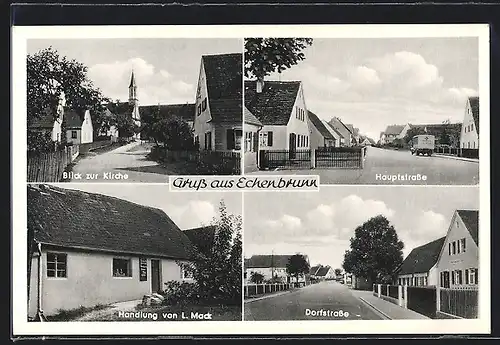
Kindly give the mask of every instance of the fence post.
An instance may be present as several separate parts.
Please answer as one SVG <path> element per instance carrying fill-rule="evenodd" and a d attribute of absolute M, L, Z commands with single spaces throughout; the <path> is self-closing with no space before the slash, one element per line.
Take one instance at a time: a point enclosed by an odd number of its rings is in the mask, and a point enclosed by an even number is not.
<path fill-rule="evenodd" d="M 310 150 L 310 157 L 311 165 L 311 169 L 315 169 L 316 167 L 316 150 L 312 148 Z"/>
<path fill-rule="evenodd" d="M 364 163 L 365 159 L 365 150 L 362 146 L 361 150 L 361 154 L 360 157 L 361 161 L 360 163 L 361 169 L 364 169 L 365 161 Z"/>
<path fill-rule="evenodd" d="M 389 285 L 386 286 L 387 290 L 386 288 L 387 296 L 389 296 L 389 292 L 390 288 L 389 290 Z"/>
<path fill-rule="evenodd" d="M 402 297 L 403 287 L 400 285 L 398 285 L 398 305 L 402 307 L 403 305 L 403 295 Z"/>
<path fill-rule="evenodd" d="M 438 284 L 436 287 L 436 315 L 439 311 L 440 313 L 440 287 Z"/>
<path fill-rule="evenodd" d="M 377 284 L 377 290 L 378 296 L 380 299 L 381 295 L 381 284 Z"/>
<path fill-rule="evenodd" d="M 408 291 L 407 287 L 409 286 L 405 285 L 403 287 L 404 291 L 404 295 L 405 297 L 403 301 L 403 307 L 407 309 L 408 301 Z"/>
<path fill-rule="evenodd" d="M 246 296 L 249 296 L 249 286 L 247 285 L 245 285 L 245 288 Z"/>

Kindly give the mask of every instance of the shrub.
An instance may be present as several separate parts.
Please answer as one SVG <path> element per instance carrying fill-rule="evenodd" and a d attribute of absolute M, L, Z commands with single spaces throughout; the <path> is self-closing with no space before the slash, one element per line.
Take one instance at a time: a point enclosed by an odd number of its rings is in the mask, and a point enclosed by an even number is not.
<path fill-rule="evenodd" d="M 169 281 L 165 283 L 165 289 L 162 294 L 165 298 L 163 303 L 167 305 L 181 305 L 186 304 L 195 303 L 199 302 L 200 298 L 199 287 L 196 283 L 173 281 Z"/>

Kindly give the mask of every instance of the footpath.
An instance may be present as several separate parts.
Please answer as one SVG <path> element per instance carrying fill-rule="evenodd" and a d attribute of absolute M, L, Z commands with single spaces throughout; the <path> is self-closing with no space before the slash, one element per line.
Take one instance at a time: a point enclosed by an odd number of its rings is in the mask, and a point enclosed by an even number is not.
<path fill-rule="evenodd" d="M 394 320 L 409 319 L 431 319 L 424 315 L 418 313 L 409 309 L 404 308 L 373 295 L 373 291 L 367 291 L 357 290 L 351 289 L 351 293 L 356 297 L 373 309 L 374 309 L 383 316 L 388 319 Z"/>
<path fill-rule="evenodd" d="M 468 158 L 455 156 L 442 154 L 434 153 L 433 157 L 434 156 L 440 158 L 450 159 L 471 162 L 479 163 L 479 159 L 472 158 Z"/>

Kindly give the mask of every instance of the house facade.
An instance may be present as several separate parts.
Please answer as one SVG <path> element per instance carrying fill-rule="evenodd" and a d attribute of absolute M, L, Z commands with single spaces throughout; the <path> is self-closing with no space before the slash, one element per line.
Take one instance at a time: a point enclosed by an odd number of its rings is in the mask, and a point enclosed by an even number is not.
<path fill-rule="evenodd" d="M 408 122 L 403 128 L 399 134 L 398 134 L 396 138 L 399 139 L 404 139 L 407 133 L 412 127 Z"/>
<path fill-rule="evenodd" d="M 461 133 L 460 138 L 460 148 L 469 149 L 479 149 L 479 97 L 469 97 L 466 103 L 464 118 L 462 125 Z"/>
<path fill-rule="evenodd" d="M 311 134 L 309 126 L 308 114 L 303 91 L 302 83 L 299 81 L 266 81 L 262 83 L 255 81 L 245 81 L 245 105 L 252 114 L 261 122 L 263 126 L 260 132 L 260 148 L 264 150 L 288 150 L 292 152 L 303 149 L 309 149 L 311 146 Z"/>
<path fill-rule="evenodd" d="M 83 114 L 69 108 L 65 106 L 64 112 L 66 119 L 66 139 L 68 143 L 77 144 L 82 144 L 89 143 L 93 142 L 93 128 L 92 121 L 89 110 L 84 111 Z"/>
<path fill-rule="evenodd" d="M 240 152 L 242 148 L 242 129 L 243 119 L 242 96 L 242 53 L 232 54 L 208 55 L 202 56 L 197 87 L 194 111 L 194 130 L 195 142 L 199 144 L 200 150 L 217 151 L 229 151 Z"/>
<path fill-rule="evenodd" d="M 456 210 L 453 215 L 450 223 L 446 237 L 437 262 L 437 269 L 439 280 L 439 286 L 443 288 L 459 288 L 469 286 L 477 286 L 479 278 L 478 272 L 479 250 L 479 240 L 478 235 L 479 215 L 477 210 Z"/>
<path fill-rule="evenodd" d="M 247 172 L 253 171 L 257 171 L 259 166 L 258 163 L 260 147 L 259 135 L 261 130 L 263 126 L 261 122 L 244 106 L 244 130 L 245 134 L 244 141 L 244 171 Z"/>
<path fill-rule="evenodd" d="M 165 283 L 171 280 L 184 281 L 191 281 L 191 277 L 185 274 L 182 264 L 190 262 L 194 247 L 189 239 L 163 211 L 108 196 L 42 185 L 29 185 L 28 190 L 28 209 L 29 266 L 28 313 L 30 317 L 55 314 L 61 309 L 66 310 L 81 307 L 92 307 L 96 305 L 141 299 L 145 295 L 164 290 Z"/>
<path fill-rule="evenodd" d="M 328 123 L 330 124 L 332 128 L 342 135 L 343 139 L 343 145 L 340 146 L 342 146 L 349 147 L 353 145 L 353 136 L 349 128 L 342 122 L 340 118 L 336 117 L 333 117 Z"/>
<path fill-rule="evenodd" d="M 445 240 L 445 237 L 443 237 L 413 249 L 403 262 L 397 272 L 397 285 L 418 286 L 437 286 L 438 282 L 437 261 Z"/>
<path fill-rule="evenodd" d="M 335 130 L 327 125 L 325 121 L 321 120 L 317 115 L 310 111 L 308 111 L 309 126 L 311 130 L 311 140 L 310 147 L 313 149 L 324 147 L 340 147 L 340 134 Z"/>
<path fill-rule="evenodd" d="M 35 119 L 30 123 L 28 125 L 29 129 L 36 132 L 45 133 L 49 133 L 52 141 L 56 143 L 60 143 L 62 138 L 62 125 L 64 113 L 64 108 L 66 103 L 65 96 L 63 92 L 61 92 L 58 104 L 54 112 L 53 110 L 47 108 L 41 113 L 39 118 Z"/>
<path fill-rule="evenodd" d="M 245 282 L 251 284 L 252 282 L 252 273 L 258 273 L 264 276 L 263 281 L 269 280 L 274 277 L 279 279 L 284 283 L 289 283 L 296 282 L 296 278 L 289 275 L 286 268 L 289 260 L 293 255 L 254 255 L 246 260 L 245 258 L 244 269 Z M 306 282 L 306 276 L 304 273 L 303 275 L 299 275 L 298 282 Z M 306 258 L 308 260 L 307 255 Z"/>
<path fill-rule="evenodd" d="M 393 143 L 396 139 L 400 138 L 403 131 L 408 124 L 406 125 L 391 125 L 387 126 L 383 134 L 384 134 L 384 144 L 389 144 Z"/>
<path fill-rule="evenodd" d="M 336 276 L 334 270 L 331 266 L 322 266 L 316 273 L 315 277 L 319 279 L 320 280 L 328 280 L 335 279 Z"/>

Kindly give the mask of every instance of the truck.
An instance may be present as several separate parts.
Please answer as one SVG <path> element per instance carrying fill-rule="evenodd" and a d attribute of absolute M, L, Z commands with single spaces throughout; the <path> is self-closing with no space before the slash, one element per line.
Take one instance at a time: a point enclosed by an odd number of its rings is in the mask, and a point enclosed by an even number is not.
<path fill-rule="evenodd" d="M 432 135 L 423 134 L 425 135 L 415 135 L 412 139 L 411 152 L 412 156 L 413 154 L 418 155 L 426 155 L 430 156 L 434 153 L 435 147 L 435 137 Z"/>

